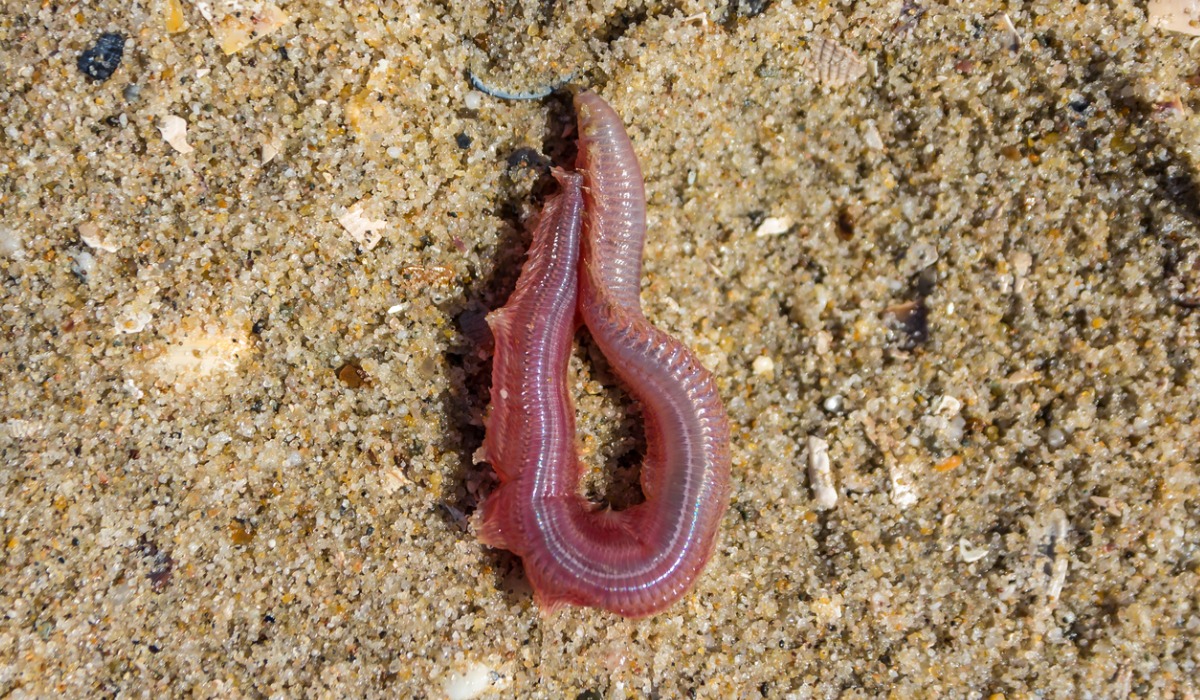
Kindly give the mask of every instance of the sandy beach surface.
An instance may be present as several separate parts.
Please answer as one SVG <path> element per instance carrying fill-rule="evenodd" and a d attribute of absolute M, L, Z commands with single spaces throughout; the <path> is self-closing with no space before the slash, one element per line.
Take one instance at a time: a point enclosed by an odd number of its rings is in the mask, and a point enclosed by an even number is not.
<path fill-rule="evenodd" d="M 831 0 L 426 2 L 4 0 L 0 23 L 0 698 L 393 698 L 1195 698 L 1200 692 L 1200 186 L 1200 50 L 1193 37 L 1154 26 L 1143 0 L 1031 3 Z M 691 593 L 663 614 L 634 622 L 586 608 L 540 615 L 517 558 L 476 541 L 473 515 L 496 481 L 479 459 L 490 378 L 490 336 L 482 319 L 511 293 L 528 242 L 527 225 L 553 187 L 548 167 L 574 158 L 570 94 L 510 102 L 472 88 L 470 75 L 495 92 L 530 93 L 566 82 L 595 89 L 623 116 L 644 168 L 650 212 L 642 295 L 647 317 L 694 349 L 716 375 L 733 423 L 733 493 L 715 556 Z M 570 367 L 589 497 L 621 507 L 637 502 L 642 417 L 583 332 Z"/>

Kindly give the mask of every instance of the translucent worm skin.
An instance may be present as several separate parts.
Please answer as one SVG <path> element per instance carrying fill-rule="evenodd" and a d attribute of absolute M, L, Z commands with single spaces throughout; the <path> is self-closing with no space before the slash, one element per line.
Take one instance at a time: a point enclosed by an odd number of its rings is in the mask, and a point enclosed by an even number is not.
<path fill-rule="evenodd" d="M 480 537 L 485 543 L 515 552 L 521 557 L 539 605 L 547 614 L 565 604 L 598 607 L 629 617 L 647 616 L 665 609 L 687 592 L 711 555 L 729 496 L 729 425 L 713 379 L 690 350 L 649 323 L 642 314 L 639 297 L 641 262 L 645 233 L 645 198 L 640 166 L 618 115 L 596 94 L 585 91 L 575 97 L 579 131 L 579 175 L 555 171 L 564 192 L 547 203 L 516 291 L 505 306 L 488 317 L 496 339 L 492 400 L 484 448 L 502 483 L 484 504 Z M 575 449 L 573 408 L 564 382 L 576 308 L 612 367 L 645 411 L 647 452 L 640 475 L 646 502 L 620 512 L 599 509 L 578 494 L 582 468 Z M 577 265 L 574 249 L 581 217 L 583 233 Z"/>

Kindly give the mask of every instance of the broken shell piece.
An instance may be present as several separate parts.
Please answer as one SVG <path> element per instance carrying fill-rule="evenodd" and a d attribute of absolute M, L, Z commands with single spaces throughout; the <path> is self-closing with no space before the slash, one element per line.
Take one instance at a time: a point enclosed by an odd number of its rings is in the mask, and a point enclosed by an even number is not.
<path fill-rule="evenodd" d="M 16 230 L 4 225 L 0 225 L 0 257 L 6 257 L 13 258 L 22 257 L 24 245 L 21 234 Z"/>
<path fill-rule="evenodd" d="M 168 32 L 172 34 L 180 32 L 186 29 L 186 22 L 183 9 L 180 0 L 166 0 L 164 8 L 165 14 L 165 26 Z"/>
<path fill-rule="evenodd" d="M 382 480 L 382 488 L 385 494 L 390 495 L 394 493 L 401 488 L 412 483 L 402 469 L 398 468 L 392 468 L 383 472 Z"/>
<path fill-rule="evenodd" d="M 173 115 L 168 115 L 163 117 L 161 126 L 158 127 L 164 139 L 178 152 L 182 154 L 188 154 L 194 151 L 194 148 L 189 145 L 186 140 L 187 122 L 183 118 Z"/>
<path fill-rule="evenodd" d="M 281 150 L 281 141 L 277 138 L 272 136 L 264 138 L 261 148 L 260 165 L 265 165 L 275 158 Z"/>
<path fill-rule="evenodd" d="M 792 223 L 791 219 L 786 217 L 768 217 L 761 222 L 756 231 L 756 237 L 763 237 L 777 235 L 784 233 L 791 227 Z"/>
<path fill-rule="evenodd" d="M 1153 27 L 1195 36 L 1200 36 L 1200 0 L 1150 0 L 1147 6 L 1147 15 L 1150 23 Z"/>
<path fill-rule="evenodd" d="M 173 381 L 176 386 L 183 386 L 194 380 L 209 378 L 217 374 L 235 371 L 242 360 L 251 350 L 251 345 L 245 331 L 237 328 L 214 327 L 197 329 L 175 334 L 169 338 L 165 352 L 153 362 L 153 366 L 164 379 Z"/>
<path fill-rule="evenodd" d="M 1021 36 L 1007 12 L 1001 12 L 999 18 L 998 22 L 1007 39 L 1010 50 L 1015 53 L 1019 51 L 1021 46 Z"/>
<path fill-rule="evenodd" d="M 361 202 L 356 204 L 352 208 L 337 216 L 338 220 L 353 240 L 368 250 L 372 250 L 382 237 L 381 230 L 387 227 L 386 220 L 372 220 L 365 217 L 362 212 L 363 206 Z"/>
<path fill-rule="evenodd" d="M 966 563 L 973 563 L 985 557 L 990 548 L 986 545 L 975 547 L 966 538 L 960 538 L 958 542 L 958 546 L 961 559 Z"/>
<path fill-rule="evenodd" d="M 288 16 L 277 6 L 267 3 L 262 4 L 250 3 L 250 9 L 240 12 L 233 12 L 220 19 L 211 22 L 213 35 L 220 43 L 223 52 L 228 56 L 240 51 L 263 37 L 275 32 L 288 21 Z"/>
<path fill-rule="evenodd" d="M 867 65 L 855 52 L 829 39 L 818 38 L 812 42 L 812 50 L 808 59 L 813 72 L 813 76 L 818 83 L 831 87 L 838 87 L 857 80 L 866 73 Z"/>
<path fill-rule="evenodd" d="M 102 236 L 99 226 L 92 222 L 85 222 L 76 227 L 82 241 L 90 247 L 96 249 L 111 253 L 119 250 L 120 246 L 107 241 Z"/>
<path fill-rule="evenodd" d="M 828 444 L 825 440 L 812 436 L 808 436 L 807 443 L 809 455 L 808 466 L 808 475 L 817 509 L 822 510 L 827 510 L 832 508 L 836 505 L 838 496 L 834 483 L 828 451 Z"/>
<path fill-rule="evenodd" d="M 1164 120 L 1179 117 L 1185 115 L 1185 108 L 1179 96 L 1173 96 L 1154 102 L 1152 109 L 1152 117 L 1159 120 Z"/>
<path fill-rule="evenodd" d="M 863 141 L 871 150 L 884 150 L 884 143 L 876 125 L 874 120 L 866 120 L 863 135 Z"/>
<path fill-rule="evenodd" d="M 118 319 L 115 325 L 115 329 L 118 333 L 127 334 L 131 334 L 138 333 L 144 330 L 153 318 L 149 312 L 145 311 L 128 311 L 122 318 Z"/>

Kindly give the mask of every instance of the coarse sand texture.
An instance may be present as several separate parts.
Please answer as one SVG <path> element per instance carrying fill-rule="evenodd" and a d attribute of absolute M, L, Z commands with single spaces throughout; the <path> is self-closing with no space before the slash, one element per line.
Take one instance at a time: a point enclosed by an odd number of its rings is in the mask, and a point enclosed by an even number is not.
<path fill-rule="evenodd" d="M 1194 0 L 1001 3 L 990 0 L 465 1 L 99 0 L 73 4 L 4 0 L 0 20 L 0 698 L 568 698 L 1200 698 L 1200 98 L 1200 10 Z M 550 168 L 573 168 L 578 140 L 572 96 L 590 88 L 621 116 L 645 178 L 647 227 L 639 297 L 646 320 L 691 350 L 712 375 L 730 420 L 730 500 L 711 559 L 684 595 L 660 613 L 634 620 L 592 608 L 539 609 L 519 557 L 480 543 L 480 506 L 499 484 L 483 449 L 495 350 L 486 317 L 512 295 L 539 211 L 558 190 Z M 566 374 L 586 498 L 623 511 L 639 505 L 648 416 L 585 328 L 574 337 Z"/>

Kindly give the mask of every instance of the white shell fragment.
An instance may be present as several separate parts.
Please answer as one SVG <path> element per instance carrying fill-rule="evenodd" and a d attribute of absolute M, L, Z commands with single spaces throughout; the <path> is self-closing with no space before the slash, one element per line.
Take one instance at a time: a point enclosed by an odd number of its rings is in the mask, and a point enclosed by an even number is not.
<path fill-rule="evenodd" d="M 96 268 L 96 259 L 88 249 L 76 249 L 69 254 L 72 260 L 71 269 L 73 273 L 80 277 L 85 283 L 89 281 Z"/>
<path fill-rule="evenodd" d="M 0 424 L 0 429 L 3 429 L 12 439 L 22 440 L 39 437 L 43 430 L 42 422 L 29 420 L 12 418 L 5 422 Z"/>
<path fill-rule="evenodd" d="M 273 160 L 279 153 L 281 149 L 281 141 L 277 138 L 272 136 L 268 136 L 263 139 L 260 155 L 260 165 L 265 165 Z"/>
<path fill-rule="evenodd" d="M 874 120 L 866 120 L 863 135 L 863 142 L 872 150 L 880 151 L 885 149 L 885 145 Z"/>
<path fill-rule="evenodd" d="M 194 151 L 194 148 L 189 145 L 186 140 L 187 122 L 183 118 L 173 115 L 168 115 L 163 117 L 161 125 L 158 127 L 164 140 L 168 142 L 176 151 L 182 154 L 188 154 Z"/>
<path fill-rule="evenodd" d="M 442 681 L 442 689 L 445 697 L 449 700 L 470 700 L 488 692 L 502 690 L 508 686 L 507 679 L 487 666 L 477 662 L 470 664 L 462 673 L 451 673 Z"/>
<path fill-rule="evenodd" d="M 382 488 L 385 494 L 390 495 L 394 493 L 401 488 L 412 483 L 405 473 L 400 468 L 392 468 L 383 472 L 382 479 Z"/>
<path fill-rule="evenodd" d="M 143 331 L 151 321 L 153 317 L 148 311 L 135 311 L 129 310 L 116 321 L 115 329 L 118 333 L 127 334 L 134 334 Z"/>
<path fill-rule="evenodd" d="M 1014 53 L 1019 51 L 1021 47 L 1022 38 L 1007 12 L 1001 12 L 998 21 L 1000 27 L 1006 36 L 1009 48 Z"/>
<path fill-rule="evenodd" d="M 168 338 L 166 351 L 153 362 L 153 367 L 163 379 L 174 383 L 177 388 L 188 386 L 199 380 L 212 378 L 222 374 L 233 373 L 252 348 L 245 330 L 237 328 L 213 326 L 175 333 Z"/>
<path fill-rule="evenodd" d="M 985 557 L 989 551 L 989 547 L 985 545 L 978 547 L 973 546 L 966 538 L 960 538 L 958 542 L 959 555 L 964 563 L 973 563 Z"/>
<path fill-rule="evenodd" d="M 17 230 L 5 226 L 0 226 L 0 257 L 5 257 L 16 258 L 22 255 L 24 246 L 22 238 Z"/>
<path fill-rule="evenodd" d="M 287 14 L 272 3 L 259 0 L 195 0 L 194 4 L 199 12 L 210 24 L 212 32 L 226 55 L 234 54 L 265 36 L 274 33 L 288 21 Z"/>
<path fill-rule="evenodd" d="M 91 248 L 111 253 L 119 250 L 120 246 L 107 241 L 102 235 L 99 226 L 92 222 L 85 222 L 76 227 L 82 241 Z"/>
<path fill-rule="evenodd" d="M 812 49 L 808 60 L 813 72 L 813 76 L 818 83 L 830 87 L 838 87 L 854 81 L 862 77 L 867 72 L 867 65 L 855 52 L 829 39 L 817 38 L 812 43 Z"/>
<path fill-rule="evenodd" d="M 894 459 L 889 464 L 890 488 L 890 497 L 893 504 L 903 510 L 915 504 L 919 498 L 916 488 L 915 475 L 910 467 L 896 463 Z"/>
<path fill-rule="evenodd" d="M 792 227 L 792 222 L 790 218 L 784 217 L 768 217 L 762 221 L 756 230 L 756 237 L 764 237 L 783 234 Z"/>
<path fill-rule="evenodd" d="M 1070 532 L 1070 525 L 1064 512 L 1060 508 L 1056 508 L 1049 513 L 1042 545 L 1042 551 L 1048 552 L 1052 561 L 1049 580 L 1046 586 L 1046 594 L 1049 600 L 1057 600 L 1063 589 L 1069 569 L 1069 558 L 1066 540 Z"/>
<path fill-rule="evenodd" d="M 819 510 L 827 510 L 832 508 L 836 505 L 838 496 L 834 483 L 828 451 L 828 443 L 824 440 L 810 435 L 807 439 L 808 455 L 808 476 L 813 493 L 816 506 Z"/>
<path fill-rule="evenodd" d="M 1200 0 L 1149 0 L 1147 7 L 1147 17 L 1152 27 L 1195 36 L 1200 36 Z"/>
<path fill-rule="evenodd" d="M 365 217 L 362 212 L 362 204 L 361 201 L 337 217 L 339 222 L 354 241 L 361 245 L 367 250 L 372 250 L 382 237 L 381 230 L 387 227 L 386 220 L 372 220 Z"/>
<path fill-rule="evenodd" d="M 1011 257 L 1011 261 L 1013 284 L 1012 291 L 1017 294 L 1021 294 L 1024 288 L 1026 282 L 1026 278 L 1032 266 L 1032 257 L 1028 252 L 1022 251 L 1015 251 Z"/>

